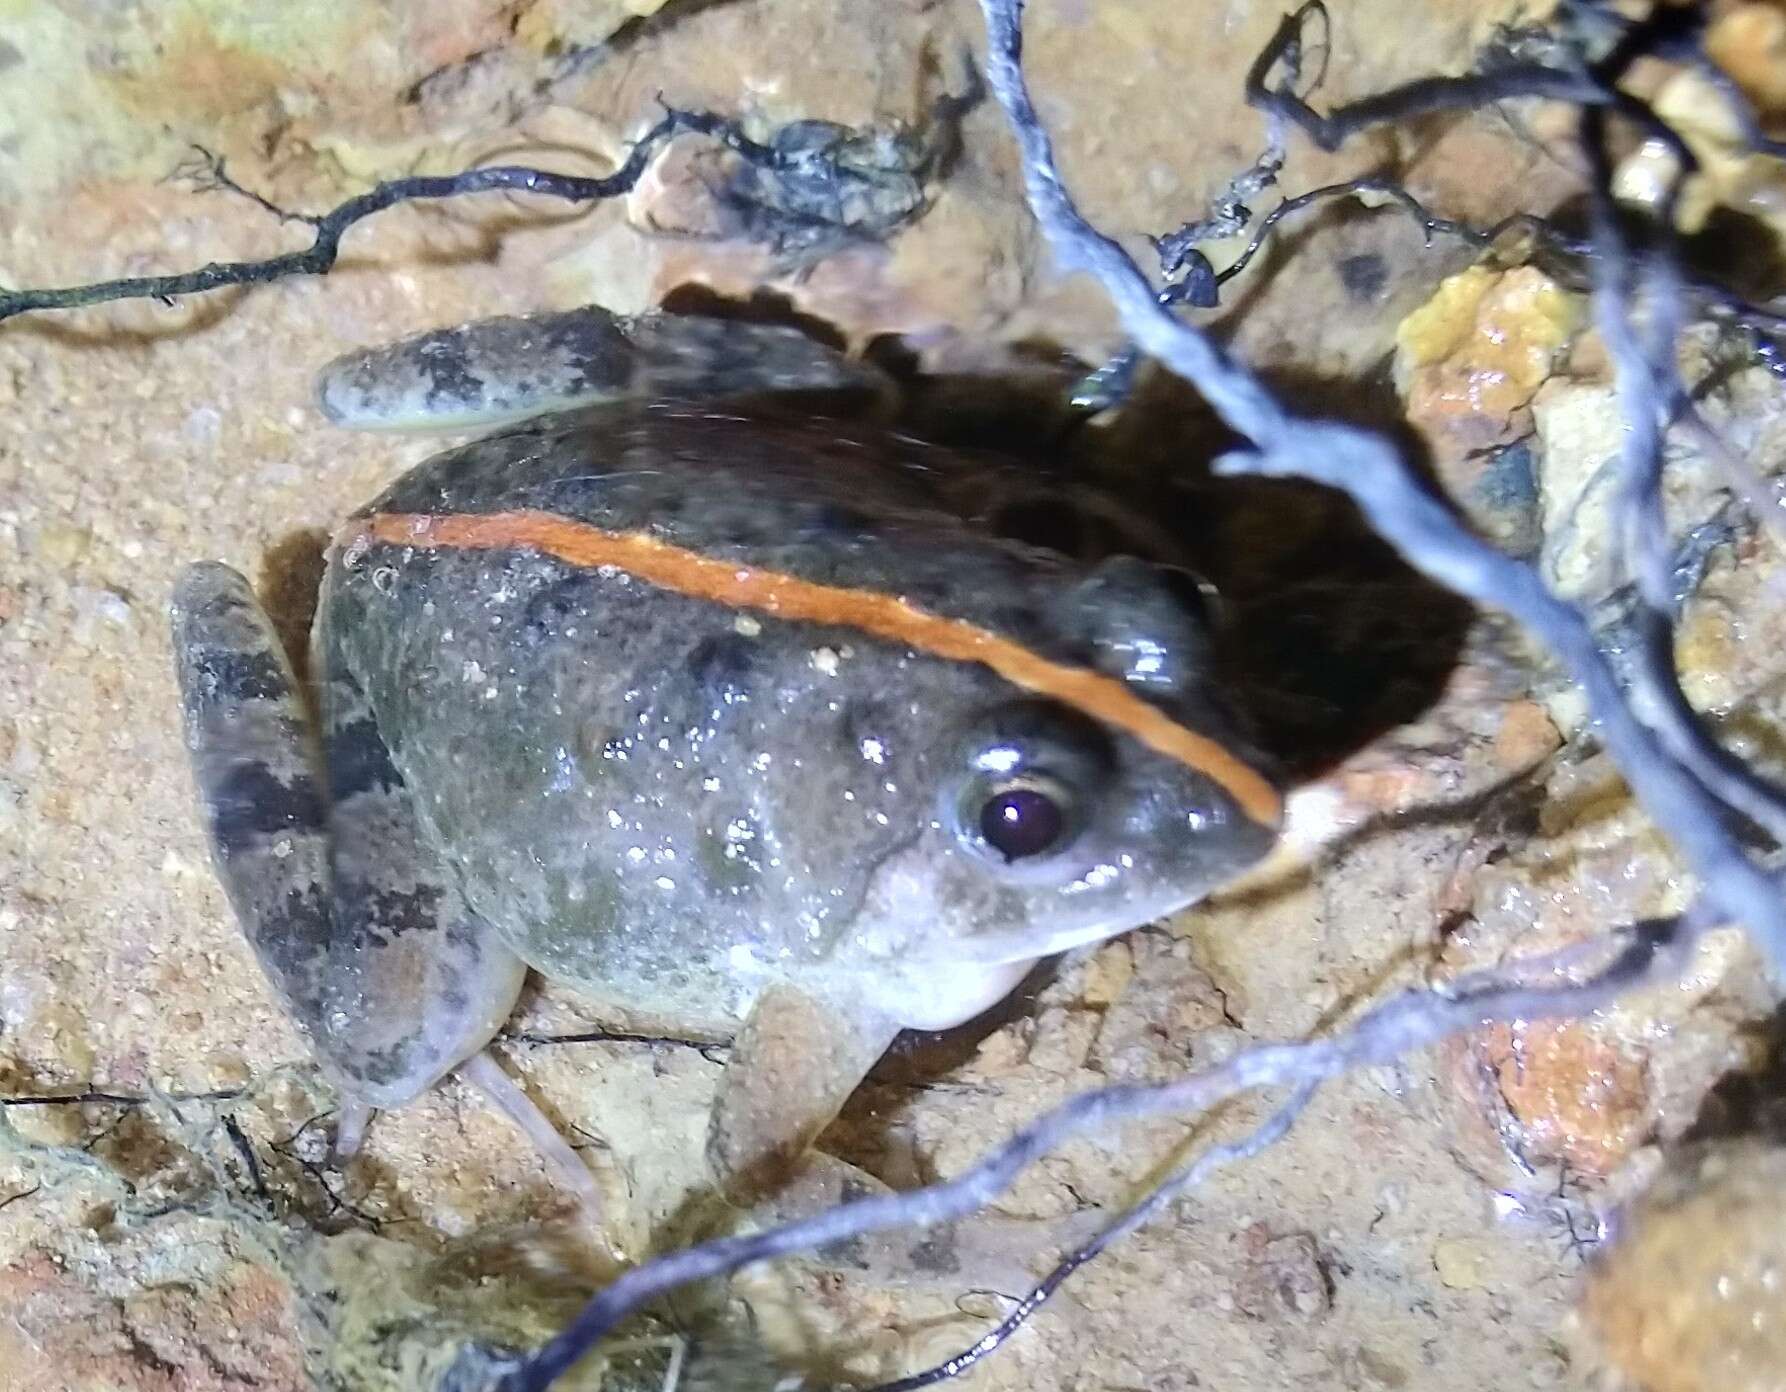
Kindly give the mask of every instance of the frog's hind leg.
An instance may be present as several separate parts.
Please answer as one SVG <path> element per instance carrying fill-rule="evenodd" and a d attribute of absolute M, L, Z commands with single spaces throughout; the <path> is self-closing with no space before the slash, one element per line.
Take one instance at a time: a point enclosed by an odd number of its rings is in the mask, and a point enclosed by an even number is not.
<path fill-rule="evenodd" d="M 426 333 L 390 345 L 346 354 L 322 368 L 315 385 L 318 404 L 325 417 L 338 426 L 369 431 L 452 431 L 507 423 L 550 412 L 613 401 L 667 397 L 707 400 L 799 391 L 883 394 L 888 388 L 883 375 L 785 326 L 656 313 L 624 318 L 593 306 L 564 312 L 488 319 Z"/>
<path fill-rule="evenodd" d="M 318 656 L 326 677 L 323 701 L 334 840 L 333 879 L 341 932 L 340 959 L 352 965 L 336 975 L 336 1009 L 353 1025 L 349 1063 L 361 1094 L 403 1100 L 452 1070 L 483 1094 L 531 1140 L 551 1174 L 574 1196 L 595 1235 L 604 1235 L 603 1202 L 595 1178 L 550 1121 L 484 1049 L 512 1011 L 525 977 L 525 966 L 469 906 L 423 836 L 411 794 L 381 731 L 371 703 L 342 652 L 325 638 Z"/>
<path fill-rule="evenodd" d="M 172 634 L 188 749 L 220 879 L 244 932 L 275 989 L 298 1022 L 315 1033 L 333 942 L 326 798 L 313 733 L 296 683 L 272 626 L 241 575 L 218 563 L 191 566 L 176 585 L 172 607 Z"/>
<path fill-rule="evenodd" d="M 408 794 L 366 700 L 330 644 L 322 651 L 324 736 L 320 750 L 302 696 L 275 632 L 243 575 L 208 562 L 188 569 L 176 588 L 171 616 L 186 735 L 219 874 L 239 922 L 288 1013 L 304 1029 L 350 1101 L 341 1118 L 343 1149 L 352 1149 L 367 1106 L 395 1106 L 417 1095 L 487 1043 L 511 1011 L 524 977 L 524 966 L 470 910 L 423 843 Z"/>
<path fill-rule="evenodd" d="M 374 708 L 325 622 L 317 647 L 330 826 L 330 877 L 334 918 L 328 977 L 319 1004 L 328 1051 L 358 1097 L 376 1106 L 394 1106 L 412 1098 L 483 1049 L 512 1012 L 525 978 L 525 965 L 470 907 L 423 832 L 409 787 L 380 728 Z"/>

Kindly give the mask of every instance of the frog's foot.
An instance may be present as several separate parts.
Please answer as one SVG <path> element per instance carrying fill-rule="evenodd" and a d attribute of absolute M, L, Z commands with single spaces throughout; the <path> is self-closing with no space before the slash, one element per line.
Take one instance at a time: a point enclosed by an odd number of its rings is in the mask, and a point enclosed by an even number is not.
<path fill-rule="evenodd" d="M 357 1155 L 363 1144 L 367 1129 L 375 1113 L 375 1108 L 355 1098 L 343 1095 L 338 1106 L 336 1134 L 331 1153 L 332 1160 L 338 1165 L 344 1165 Z"/>
<path fill-rule="evenodd" d="M 899 1027 L 878 1016 L 835 1006 L 786 984 L 768 987 L 759 997 L 735 1041 L 710 1118 L 707 1142 L 708 1160 L 726 1199 L 744 1205 L 780 1187 L 796 1170 L 807 1152 L 897 1034 Z"/>
<path fill-rule="evenodd" d="M 882 374 L 783 326 L 654 313 L 628 318 L 592 306 L 566 312 L 489 319 L 427 333 L 384 347 L 344 355 L 321 369 L 316 388 L 320 409 L 332 423 L 353 429 L 389 431 L 449 431 L 494 425 L 598 403 L 661 397 L 708 400 L 788 392 L 886 391 Z"/>
<path fill-rule="evenodd" d="M 306 1032 L 354 1105 L 386 1107 L 406 1102 L 485 1045 L 510 1012 L 523 982 L 525 967 L 469 908 L 423 844 L 407 789 L 360 689 L 333 649 L 319 652 L 326 731 L 319 751 L 302 696 L 271 623 L 240 573 L 209 562 L 190 568 L 176 587 L 171 618 L 187 740 L 219 874 L 245 933 L 289 1014 Z M 344 1127 L 351 1149 L 354 1123 Z"/>
<path fill-rule="evenodd" d="M 591 1231 L 606 1243 L 606 1206 L 599 1186 L 582 1159 L 550 1120 L 486 1049 L 459 1066 L 458 1075 L 478 1090 L 532 1142 L 551 1176 L 574 1196 Z"/>

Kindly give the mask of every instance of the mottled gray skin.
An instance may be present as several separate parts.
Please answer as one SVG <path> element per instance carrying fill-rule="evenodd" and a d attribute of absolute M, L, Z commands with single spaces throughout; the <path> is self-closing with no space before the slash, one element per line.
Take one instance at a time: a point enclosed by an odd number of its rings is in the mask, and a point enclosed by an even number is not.
<path fill-rule="evenodd" d="M 321 369 L 316 382 L 317 404 L 330 423 L 365 430 L 443 430 L 516 421 L 603 399 L 710 398 L 770 392 L 884 388 L 880 373 L 841 357 L 789 327 L 656 315 L 622 317 L 584 310 L 566 313 L 496 318 L 434 331 L 382 348 L 344 355 Z"/>
<path fill-rule="evenodd" d="M 845 626 L 776 620 L 525 550 L 424 549 L 360 538 L 331 552 L 313 639 L 323 738 L 315 750 L 275 641 L 241 578 L 219 566 L 194 567 L 177 596 L 175 625 L 189 736 L 226 886 L 276 986 L 352 1094 L 379 1106 L 405 1101 L 484 1046 L 507 1014 L 527 965 L 613 1009 L 738 1043 L 716 1110 L 708 1149 L 722 1177 L 745 1190 L 786 1172 L 899 1029 L 957 1024 L 1002 996 L 1037 958 L 1134 927 L 1192 902 L 1264 854 L 1276 828 L 1254 824 L 1211 779 L 1084 715 L 1028 696 L 982 665 L 931 656 Z M 551 413 L 438 456 L 410 472 L 359 514 L 471 514 L 532 509 L 823 584 L 897 594 L 931 613 L 971 621 L 1052 658 L 1116 676 L 1186 725 L 1233 744 L 1236 734 L 1206 678 L 1205 634 L 1161 571 L 1126 557 L 1092 565 L 996 538 L 981 523 L 1028 480 L 1010 468 L 923 447 L 884 432 L 650 397 Z M 1067 833 L 1048 853 L 1009 863 L 981 839 L 978 810 L 1011 777 L 1041 781 L 1067 810 Z M 387 412 L 373 391 L 358 410 L 378 426 L 398 423 L 418 402 L 409 361 Z M 442 414 L 509 389 L 440 375 Z M 789 360 L 758 352 L 758 387 L 787 386 L 806 344 Z M 604 370 L 588 397 L 651 379 Z M 649 330 L 660 346 L 679 331 L 667 320 Z M 500 320 L 482 347 L 516 334 Z M 732 370 L 723 395 L 753 386 Z M 676 367 L 686 397 L 699 376 Z M 833 361 L 817 380 L 848 379 Z"/>

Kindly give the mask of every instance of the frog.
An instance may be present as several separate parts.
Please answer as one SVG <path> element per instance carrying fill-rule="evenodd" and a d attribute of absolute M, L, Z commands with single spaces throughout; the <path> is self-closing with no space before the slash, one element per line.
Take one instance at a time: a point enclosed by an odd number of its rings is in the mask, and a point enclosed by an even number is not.
<path fill-rule="evenodd" d="M 533 971 L 602 1010 L 731 1044 L 706 1128 L 706 1163 L 717 1191 L 743 1203 L 792 1183 L 823 1132 L 899 1034 L 960 1026 L 996 1005 L 1041 961 L 1176 914 L 1260 862 L 1279 834 L 1283 788 L 1211 662 L 1211 621 L 1175 568 L 1137 555 L 1079 556 L 1000 533 L 996 513 L 1054 487 L 1026 464 L 913 439 L 884 418 L 802 406 L 885 386 L 868 364 L 786 325 L 651 312 L 628 317 L 592 307 L 475 321 L 344 355 L 317 375 L 317 408 L 340 430 L 472 432 L 406 472 L 345 520 L 328 545 L 302 680 L 248 579 L 218 560 L 191 564 L 174 586 L 170 624 L 181 715 L 204 825 L 225 895 L 274 992 L 341 1091 L 340 1154 L 351 1155 L 369 1119 L 458 1074 L 508 1112 L 592 1208 L 600 1203 L 590 1173 L 490 1051 Z"/>

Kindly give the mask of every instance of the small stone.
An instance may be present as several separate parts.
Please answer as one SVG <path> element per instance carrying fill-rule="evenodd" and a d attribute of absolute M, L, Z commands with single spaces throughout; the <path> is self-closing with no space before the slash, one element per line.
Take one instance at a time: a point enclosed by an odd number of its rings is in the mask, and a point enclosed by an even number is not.
<path fill-rule="evenodd" d="M 1241 1241 L 1248 1254 L 1247 1264 L 1234 1289 L 1234 1306 L 1240 1313 L 1256 1320 L 1307 1319 L 1323 1314 L 1331 1307 L 1332 1292 L 1314 1236 L 1303 1232 L 1272 1237 L 1262 1223 L 1255 1223 L 1243 1233 Z"/>
<path fill-rule="evenodd" d="M 983 1041 L 976 1053 L 972 1067 L 973 1074 L 982 1077 L 995 1077 L 1010 1073 L 1022 1066 L 1028 1055 L 1028 1031 L 1032 1022 L 1024 1021 L 996 1032 Z"/>
<path fill-rule="evenodd" d="M 78 563 L 91 550 L 92 534 L 86 529 L 61 523 L 49 523 L 37 532 L 35 550 L 40 558 L 55 569 L 68 569 Z"/>
<path fill-rule="evenodd" d="M 1356 1374 L 1356 1382 L 1363 1387 L 1394 1392 L 1409 1385 L 1410 1374 L 1391 1358 L 1366 1346 L 1359 1346 L 1349 1361 Z"/>
<path fill-rule="evenodd" d="M 1786 1362 L 1786 1147 L 1747 1140 L 1693 1147 L 1674 1157 L 1655 1183 L 1627 1213 L 1618 1239 L 1594 1266 L 1582 1298 L 1582 1312 L 1607 1361 L 1634 1384 L 1656 1392 L 1778 1392 Z"/>
<path fill-rule="evenodd" d="M 1432 1252 L 1433 1266 L 1442 1284 L 1453 1290 L 1473 1290 L 1482 1288 L 1487 1283 L 1492 1264 L 1492 1254 L 1486 1242 L 1479 1238 L 1447 1237 L 1436 1242 Z"/>
<path fill-rule="evenodd" d="M 1617 463 L 1624 439 L 1624 424 L 1613 386 L 1560 381 L 1547 384 L 1532 401 L 1539 460 L 1538 484 L 1544 542 L 1541 563 L 1546 578 L 1564 598 L 1604 594 L 1616 581 L 1612 548 L 1615 535 L 1608 512 L 1616 497 Z"/>
<path fill-rule="evenodd" d="M 1515 701 L 1504 711 L 1493 741 L 1492 753 L 1496 766 L 1508 772 L 1516 772 L 1529 768 L 1561 747 L 1562 738 L 1544 707 L 1533 701 Z"/>
<path fill-rule="evenodd" d="M 1036 1022 L 1035 1034 L 1028 1053 L 1028 1062 L 1047 1071 L 1065 1075 L 1075 1072 L 1084 1066 L 1100 1024 L 1099 1017 L 1090 1012 L 1069 1011 L 1056 1007 L 1042 1012 Z"/>
<path fill-rule="evenodd" d="M 1126 942 L 1116 940 L 1101 947 L 1086 965 L 1081 997 L 1085 1005 L 1097 1009 L 1107 1008 L 1118 1000 L 1134 975 L 1134 958 Z"/>

